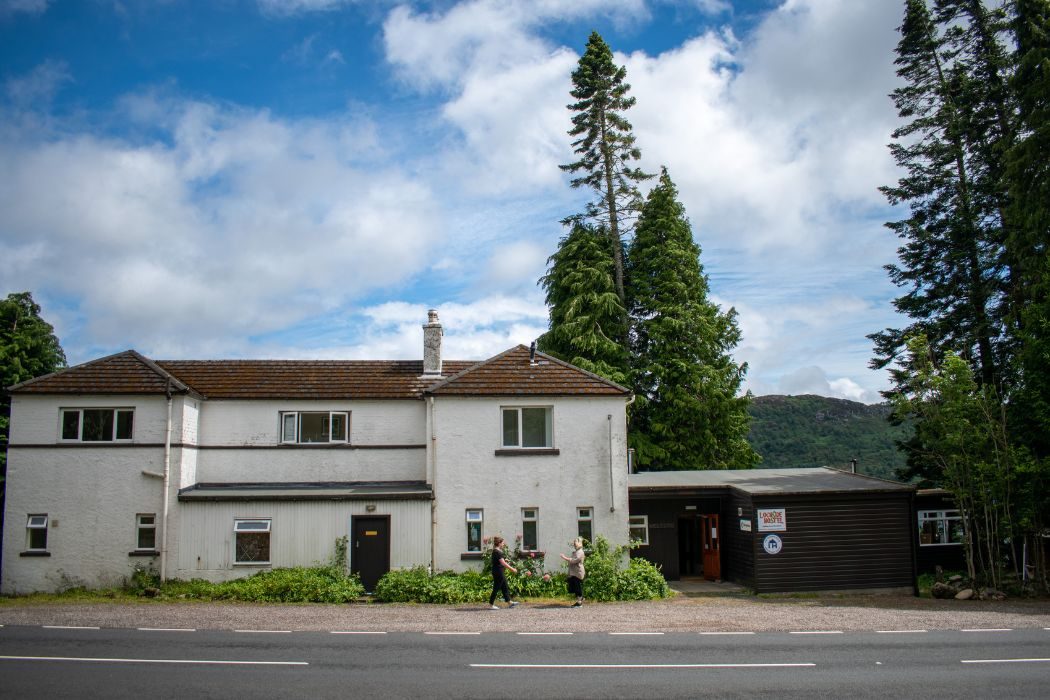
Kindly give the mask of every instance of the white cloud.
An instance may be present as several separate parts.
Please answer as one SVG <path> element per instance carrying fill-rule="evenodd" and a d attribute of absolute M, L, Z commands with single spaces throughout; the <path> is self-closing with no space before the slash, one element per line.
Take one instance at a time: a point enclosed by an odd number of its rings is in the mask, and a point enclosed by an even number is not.
<path fill-rule="evenodd" d="M 0 18 L 19 13 L 37 15 L 45 13 L 50 3 L 50 0 L 0 0 Z"/>

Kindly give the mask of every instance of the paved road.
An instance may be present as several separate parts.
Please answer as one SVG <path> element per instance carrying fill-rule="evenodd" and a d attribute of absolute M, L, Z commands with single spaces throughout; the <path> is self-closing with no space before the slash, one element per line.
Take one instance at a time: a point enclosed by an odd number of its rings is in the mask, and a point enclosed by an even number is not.
<path fill-rule="evenodd" d="M 0 628 L 0 698 L 282 697 L 397 698 L 636 698 L 708 697 L 905 698 L 952 697 L 1045 698 L 1050 687 L 1050 629 L 1041 627 L 950 630 L 834 631 L 728 633 L 466 632 L 288 631 L 261 627 L 239 630 L 77 628 L 10 625 Z"/>

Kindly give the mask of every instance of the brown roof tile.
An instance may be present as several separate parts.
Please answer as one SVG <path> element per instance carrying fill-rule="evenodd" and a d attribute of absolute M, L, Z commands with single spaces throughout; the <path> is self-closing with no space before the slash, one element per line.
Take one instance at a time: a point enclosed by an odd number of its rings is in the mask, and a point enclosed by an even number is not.
<path fill-rule="evenodd" d="M 493 395 L 506 396 L 529 395 L 569 396 L 584 395 L 629 395 L 629 390 L 610 381 L 540 352 L 536 353 L 535 362 L 530 362 L 530 350 L 522 344 L 484 362 L 477 364 L 431 388 L 429 393 L 436 395 Z"/>
<path fill-rule="evenodd" d="M 222 360 L 200 361 L 182 360 L 154 362 L 132 350 L 92 361 L 11 387 L 12 392 L 30 394 L 163 394 L 169 387 L 175 393 L 190 392 L 211 399 L 418 399 L 427 391 L 437 395 L 623 395 L 630 392 L 622 387 L 539 352 L 536 364 L 530 364 L 528 347 L 520 345 L 484 362 L 444 361 L 443 368 L 446 379 L 439 381 L 422 377 L 422 361 L 400 361 Z"/>

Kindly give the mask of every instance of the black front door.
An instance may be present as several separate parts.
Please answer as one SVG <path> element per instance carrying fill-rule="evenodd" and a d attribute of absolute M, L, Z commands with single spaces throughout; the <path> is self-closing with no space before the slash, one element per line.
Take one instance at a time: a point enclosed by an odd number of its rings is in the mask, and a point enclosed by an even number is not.
<path fill-rule="evenodd" d="M 698 576 L 701 572 L 701 542 L 699 520 L 694 517 L 680 517 L 678 522 L 679 572 L 679 576 Z"/>
<path fill-rule="evenodd" d="M 351 516 L 352 546 L 350 555 L 351 561 L 351 572 L 359 574 L 362 584 L 368 592 L 374 591 L 376 583 L 390 568 L 390 523 L 389 516 Z"/>

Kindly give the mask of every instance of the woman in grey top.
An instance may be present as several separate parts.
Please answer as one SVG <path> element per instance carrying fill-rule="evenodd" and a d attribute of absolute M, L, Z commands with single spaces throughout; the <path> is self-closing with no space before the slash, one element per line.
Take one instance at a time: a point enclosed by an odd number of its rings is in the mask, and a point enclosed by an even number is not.
<path fill-rule="evenodd" d="M 562 559 L 568 562 L 568 589 L 570 593 L 575 594 L 577 600 L 571 607 L 578 607 L 582 606 L 583 600 L 583 587 L 582 583 L 585 577 L 583 542 L 581 538 L 578 537 L 573 540 L 572 545 L 574 550 L 571 557 L 561 554 L 560 555 Z"/>

